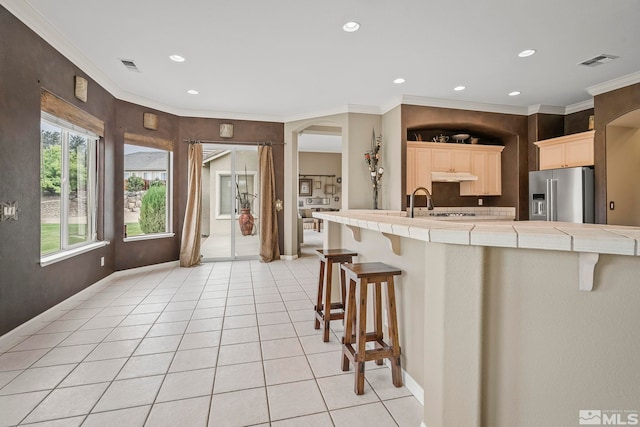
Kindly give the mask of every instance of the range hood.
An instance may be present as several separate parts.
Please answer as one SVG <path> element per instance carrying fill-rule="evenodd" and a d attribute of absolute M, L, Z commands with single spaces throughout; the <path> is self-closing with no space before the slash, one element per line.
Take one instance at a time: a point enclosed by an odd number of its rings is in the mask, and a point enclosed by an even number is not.
<path fill-rule="evenodd" d="M 477 181 L 478 177 L 468 172 L 432 172 L 432 182 L 458 182 Z"/>

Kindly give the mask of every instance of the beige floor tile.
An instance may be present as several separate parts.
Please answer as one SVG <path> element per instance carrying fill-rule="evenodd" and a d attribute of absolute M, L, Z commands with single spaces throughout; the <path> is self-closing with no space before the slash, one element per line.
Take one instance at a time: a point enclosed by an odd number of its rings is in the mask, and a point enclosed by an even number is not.
<path fill-rule="evenodd" d="M 107 316 L 95 317 L 87 321 L 78 329 L 83 330 L 109 328 L 118 326 L 125 318 L 125 315 L 119 315 L 115 316 Z"/>
<path fill-rule="evenodd" d="M 161 374 L 165 374 L 168 370 L 174 356 L 173 352 L 168 353 L 164 353 L 140 356 L 131 357 L 124 366 L 118 375 L 116 379 L 124 379 L 141 377 Z"/>
<path fill-rule="evenodd" d="M 395 427 L 397 426 L 392 417 L 381 403 L 375 403 L 359 406 L 357 406 L 331 411 L 331 415 L 336 427 L 351 427 L 357 425 L 383 427 Z"/>
<path fill-rule="evenodd" d="M 313 354 L 308 355 L 308 360 L 316 378 L 320 378 L 329 376 L 340 375 L 350 372 L 353 376 L 353 368 L 351 367 L 350 371 L 342 371 L 341 365 L 342 357 L 342 351 L 340 350 Z"/>
<path fill-rule="evenodd" d="M 151 406 L 147 405 L 148 406 L 143 406 L 97 413 L 93 413 L 88 416 L 83 424 L 83 427 L 109 427 L 116 426 L 139 427 L 143 427 Z"/>
<path fill-rule="evenodd" d="M 247 288 L 245 289 L 231 289 L 229 290 L 227 295 L 226 296 L 230 298 L 239 297 L 249 296 L 253 296 L 253 289 L 251 288 Z"/>
<path fill-rule="evenodd" d="M 320 336 L 304 336 L 299 338 L 304 350 L 306 354 L 313 354 L 317 353 L 334 351 L 342 349 L 342 345 L 340 341 L 336 338 L 334 334 L 330 333 L 328 342 L 324 342 Z"/>
<path fill-rule="evenodd" d="M 321 325 L 320 329 L 315 329 L 315 320 L 306 320 L 304 321 L 294 322 L 294 327 L 298 336 L 323 335 L 323 325 Z"/>
<path fill-rule="evenodd" d="M 34 408 L 46 397 L 49 392 L 47 391 L 40 391 L 36 392 L 26 393 L 7 396 L 0 396 L 0 414 L 3 414 L 0 418 L 0 426 L 7 426 L 16 425 Z"/>
<path fill-rule="evenodd" d="M 49 367 L 35 368 L 31 368 L 24 371 L 10 382 L 6 386 L 0 390 L 0 395 L 5 395 L 52 389 L 58 385 L 76 366 L 74 363 L 67 365 L 61 365 Z"/>
<path fill-rule="evenodd" d="M 155 402 L 161 402 L 203 396 L 210 396 L 212 392 L 215 369 L 211 368 L 210 369 L 196 370 L 172 373 L 167 374 Z"/>
<path fill-rule="evenodd" d="M 97 345 L 95 344 L 84 344 L 84 345 L 61 347 L 56 347 L 50 351 L 32 366 L 36 367 L 50 366 L 73 363 L 78 363 L 85 359 L 87 355 L 93 351 Z M 0 366 L 3 364 L 0 360 Z"/>
<path fill-rule="evenodd" d="M 249 327 L 251 328 L 228 329 L 223 330 L 222 335 L 221 341 L 221 345 L 227 345 L 259 341 L 258 328 L 256 327 Z"/>
<path fill-rule="evenodd" d="M 161 375 L 157 376 L 122 380 L 113 382 L 96 405 L 92 412 L 99 412 L 151 404 L 154 400 L 164 377 Z"/>
<path fill-rule="evenodd" d="M 261 342 L 263 357 L 266 360 L 304 355 L 304 352 L 298 338 L 283 338 L 285 339 L 280 339 L 265 341 Z"/>
<path fill-rule="evenodd" d="M 252 425 L 269 421 L 269 416 L 266 395 L 266 388 L 257 388 L 213 395 L 209 420 L 209 427 L 231 427 Z"/>
<path fill-rule="evenodd" d="M 297 427 L 301 426 L 310 427 L 333 427 L 333 423 L 330 416 L 328 412 L 325 412 L 316 414 L 299 417 L 291 418 L 284 420 L 274 422 L 270 425 L 273 427 Z"/>
<path fill-rule="evenodd" d="M 95 317 L 98 317 L 121 316 L 123 318 L 130 313 L 135 309 L 136 305 L 127 305 L 125 306 L 107 307 L 101 310 Z"/>
<path fill-rule="evenodd" d="M 161 314 L 156 312 L 157 313 L 135 314 L 131 314 L 126 317 L 122 321 L 119 325 L 120 326 L 148 325 L 153 324 L 159 316 Z"/>
<path fill-rule="evenodd" d="M 97 346 L 87 357 L 85 361 L 91 361 L 111 359 L 131 356 L 141 341 L 141 339 L 136 339 L 132 340 L 128 340 L 107 342 L 99 344 Z"/>
<path fill-rule="evenodd" d="M 0 389 L 10 382 L 16 377 L 21 374 L 24 370 L 18 370 L 14 371 L 10 371 L 0 372 Z"/>
<path fill-rule="evenodd" d="M 288 313 L 290 317 L 293 322 L 306 321 L 311 321 L 315 320 L 313 307 L 311 309 L 293 310 L 289 310 Z"/>
<path fill-rule="evenodd" d="M 84 330 L 80 330 L 73 333 L 60 344 L 62 346 L 80 345 L 82 344 L 99 343 L 105 339 L 105 337 L 111 333 L 113 329 L 109 328 L 102 328 L 104 329 Z"/>
<path fill-rule="evenodd" d="M 255 300 L 256 304 L 281 302 L 283 301 L 279 293 L 268 293 L 270 294 L 265 294 L 255 295 Z"/>
<path fill-rule="evenodd" d="M 204 427 L 207 425 L 210 398 L 208 397 L 201 397 L 154 404 L 149 415 L 146 425 L 150 427 L 173 427 L 177 426 Z"/>
<path fill-rule="evenodd" d="M 156 323 L 174 322 L 183 321 L 189 321 L 194 311 L 193 309 L 185 310 L 169 311 L 165 311 L 157 318 Z"/>
<path fill-rule="evenodd" d="M 42 349 L 49 349 L 54 347 L 59 344 L 71 335 L 71 332 L 62 332 L 60 333 L 45 334 L 37 335 L 33 335 L 26 339 L 16 346 L 11 349 L 11 351 L 20 351 Z"/>
<path fill-rule="evenodd" d="M 221 330 L 223 322 L 223 318 L 217 317 L 219 318 L 210 318 L 194 320 L 192 319 L 189 323 L 185 333 L 194 333 Z"/>
<path fill-rule="evenodd" d="M 82 362 L 65 378 L 61 385 L 62 387 L 75 386 L 87 384 L 112 381 L 128 360 L 125 358 L 119 358 L 100 361 Z"/>
<path fill-rule="evenodd" d="M 355 374 L 348 374 L 342 375 L 319 378 L 317 381 L 328 408 L 330 410 L 376 402 L 380 400 L 371 388 L 365 381 L 364 394 L 360 395 L 356 395 L 354 391 Z"/>
<path fill-rule="evenodd" d="M 200 348 L 211 347 L 217 347 L 220 343 L 221 331 L 211 331 L 207 332 L 203 332 L 184 335 L 179 347 L 179 350 L 184 350 Z"/>
<path fill-rule="evenodd" d="M 149 303 L 146 297 L 142 304 L 138 305 L 130 314 L 141 314 L 154 313 L 158 313 L 162 312 L 165 308 L 168 302 L 163 302 Z"/>
<path fill-rule="evenodd" d="M 66 418 L 55 420 L 49 420 L 41 422 L 28 424 L 29 427 L 78 427 L 82 424 L 84 419 L 86 415 L 76 416 L 77 417 Z M 26 423 L 22 425 L 27 425 Z"/>
<path fill-rule="evenodd" d="M 326 411 L 327 409 L 315 381 L 310 380 L 306 381 L 269 386 L 268 385 L 267 390 L 271 419 L 273 421 L 317 413 Z"/>
<path fill-rule="evenodd" d="M 233 316 L 253 314 L 257 313 L 256 312 L 256 307 L 253 303 L 249 305 L 243 305 L 227 307 L 225 313 L 225 318 Z"/>
<path fill-rule="evenodd" d="M 414 396 L 409 396 L 401 398 L 383 401 L 383 403 L 391 414 L 400 427 L 405 427 L 418 426 L 422 421 L 424 414 L 424 408 Z"/>
<path fill-rule="evenodd" d="M 41 329 L 36 333 L 40 334 L 56 333 L 65 332 L 72 332 L 76 330 L 86 323 L 87 323 L 87 319 L 74 319 L 70 320 L 57 320 L 50 323 L 45 327 Z"/>
<path fill-rule="evenodd" d="M 147 338 L 152 337 L 164 336 L 173 335 L 184 334 L 184 333 L 189 322 L 187 321 L 176 321 L 178 322 L 158 323 L 154 324 L 149 331 L 146 336 Z"/>
<path fill-rule="evenodd" d="M 234 329 L 252 327 L 256 327 L 257 325 L 256 314 L 250 314 L 248 315 L 232 316 L 224 319 L 224 329 Z"/>
<path fill-rule="evenodd" d="M 143 339 L 135 351 L 134 356 L 158 353 L 169 352 L 169 351 L 174 352 L 176 351 L 182 339 L 182 335 L 169 335 L 171 336 L 149 337 Z"/>
<path fill-rule="evenodd" d="M 262 360 L 260 342 L 248 343 L 220 346 L 217 365 L 220 366 L 243 363 L 253 362 Z"/>
<path fill-rule="evenodd" d="M 372 387 L 381 400 L 387 400 L 411 395 L 411 393 L 405 386 L 399 387 L 394 386 L 392 381 L 391 370 L 385 367 L 384 369 L 369 369 L 370 365 L 367 365 L 365 375 L 367 381 Z"/>
<path fill-rule="evenodd" d="M 287 323 L 278 324 L 270 325 L 264 325 L 259 327 L 260 335 L 260 340 L 269 340 L 295 337 L 296 333 L 292 323 Z"/>
<path fill-rule="evenodd" d="M 104 341 L 115 341 L 131 339 L 143 338 L 151 327 L 151 323 L 146 325 L 119 326 L 118 326 L 106 337 Z"/>
<path fill-rule="evenodd" d="M 304 298 L 306 299 L 302 299 L 290 301 L 285 301 L 285 305 L 287 309 L 288 310 L 310 310 L 312 313 L 314 304 L 312 302 L 310 298 L 306 297 Z"/>
<path fill-rule="evenodd" d="M 0 355 L 0 372 L 25 369 L 35 363 L 51 350 L 44 348 L 46 349 L 40 349 L 21 351 L 9 352 Z"/>
<path fill-rule="evenodd" d="M 257 315 L 258 323 L 259 326 L 278 324 L 287 323 L 291 322 L 288 312 L 274 312 L 272 313 L 261 313 Z"/>
<path fill-rule="evenodd" d="M 256 304 L 255 307 L 257 313 L 281 312 L 287 311 L 286 310 L 286 308 L 283 302 L 273 302 L 271 303 L 266 303 Z"/>
<path fill-rule="evenodd" d="M 313 379 L 313 373 L 309 365 L 305 356 L 296 356 L 298 357 L 285 358 L 269 360 L 264 362 L 264 370 L 267 385 L 272 385 L 305 380 Z"/>
<path fill-rule="evenodd" d="M 208 308 L 198 309 L 194 310 L 193 315 L 191 319 L 194 320 L 224 317 L 225 315 L 225 307 L 214 307 L 212 308 Z"/>
<path fill-rule="evenodd" d="M 217 359 L 218 347 L 205 347 L 205 348 L 185 350 L 176 352 L 174 359 L 168 372 L 175 372 L 192 370 L 215 367 Z"/>
<path fill-rule="evenodd" d="M 264 387 L 264 376 L 263 367 L 261 362 L 253 362 L 251 363 L 223 366 L 219 366 L 216 370 L 214 389 L 215 394 L 251 388 Z"/>
<path fill-rule="evenodd" d="M 200 300 L 194 308 L 198 309 L 213 308 L 218 308 L 225 307 L 226 303 L 226 299 L 222 298 L 218 299 L 210 299 Z"/>
<path fill-rule="evenodd" d="M 196 308 L 197 302 L 198 301 L 181 301 L 179 302 L 172 302 L 168 303 L 166 308 L 164 312 L 192 310 Z"/>
<path fill-rule="evenodd" d="M 51 392 L 34 410 L 24 421 L 26 423 L 31 423 L 88 414 L 92 408 L 105 391 L 109 383 L 95 384 L 57 389 Z"/>
<path fill-rule="evenodd" d="M 93 317 L 103 309 L 95 308 L 93 309 L 76 309 L 70 310 L 64 315 L 60 317 L 60 320 L 85 319 L 89 319 Z"/>

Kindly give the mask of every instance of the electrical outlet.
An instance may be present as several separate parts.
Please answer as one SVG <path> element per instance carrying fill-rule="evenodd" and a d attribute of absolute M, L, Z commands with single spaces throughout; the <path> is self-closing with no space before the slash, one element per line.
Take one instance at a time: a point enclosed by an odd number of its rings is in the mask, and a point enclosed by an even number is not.
<path fill-rule="evenodd" d="M 483 199 L 479 198 L 478 201 L 478 206 L 483 206 Z"/>
<path fill-rule="evenodd" d="M 105 259 L 103 255 L 100 259 L 100 265 L 102 268 L 105 264 Z"/>

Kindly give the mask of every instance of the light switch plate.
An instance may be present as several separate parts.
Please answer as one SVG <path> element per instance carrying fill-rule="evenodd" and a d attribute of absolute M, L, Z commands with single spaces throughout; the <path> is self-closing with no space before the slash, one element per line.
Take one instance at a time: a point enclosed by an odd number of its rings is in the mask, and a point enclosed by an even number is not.
<path fill-rule="evenodd" d="M 10 219 L 15 220 L 19 219 L 17 213 L 18 213 L 17 202 L 0 202 L 0 221 L 8 220 Z"/>

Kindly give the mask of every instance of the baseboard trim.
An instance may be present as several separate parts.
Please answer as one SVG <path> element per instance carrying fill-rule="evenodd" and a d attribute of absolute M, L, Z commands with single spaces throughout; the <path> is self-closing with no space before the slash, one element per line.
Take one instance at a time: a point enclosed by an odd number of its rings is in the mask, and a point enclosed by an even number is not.
<path fill-rule="evenodd" d="M 405 386 L 420 403 L 420 404 L 424 406 L 424 391 L 422 387 L 403 369 L 402 370 L 403 383 Z M 385 359 L 385 365 L 388 369 L 392 369 L 388 359 Z M 422 426 L 426 427 L 423 421 Z"/>
<path fill-rule="evenodd" d="M 286 261 L 290 261 L 295 260 L 299 258 L 298 255 L 282 255 L 281 258 L 282 259 Z"/>

